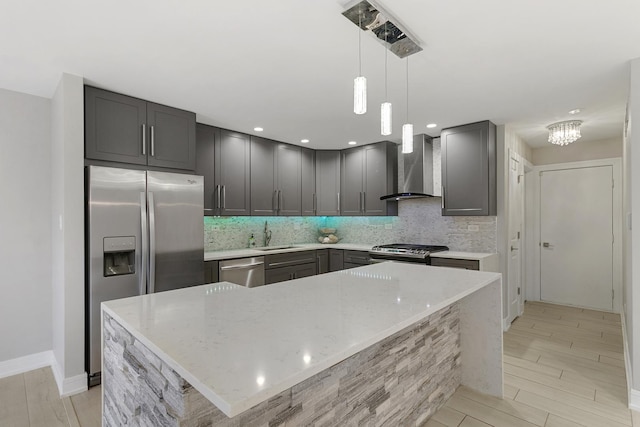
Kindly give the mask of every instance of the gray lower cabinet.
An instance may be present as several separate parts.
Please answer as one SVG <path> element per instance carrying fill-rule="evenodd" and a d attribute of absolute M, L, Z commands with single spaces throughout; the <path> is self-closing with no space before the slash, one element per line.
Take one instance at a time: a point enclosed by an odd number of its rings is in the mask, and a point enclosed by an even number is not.
<path fill-rule="evenodd" d="M 219 281 L 219 261 L 204 261 L 204 284 L 215 283 Z"/>
<path fill-rule="evenodd" d="M 266 284 L 270 284 L 304 277 L 312 276 L 316 274 L 317 267 L 316 260 L 316 251 L 303 251 L 290 253 L 272 254 L 265 256 L 265 278 Z"/>
<path fill-rule="evenodd" d="M 215 144 L 215 165 L 214 169 L 215 179 L 214 187 L 217 210 L 222 216 L 250 216 L 250 162 L 251 158 L 250 149 L 250 136 L 241 133 L 220 129 L 220 137 Z"/>
<path fill-rule="evenodd" d="M 316 251 L 316 259 L 317 269 L 316 274 L 323 274 L 329 272 L 329 249 L 321 249 Z"/>
<path fill-rule="evenodd" d="M 314 150 L 303 148 L 302 147 L 300 152 L 301 168 L 301 216 L 312 216 L 316 215 L 317 204 L 316 185 L 316 154 Z"/>
<path fill-rule="evenodd" d="M 455 259 L 451 258 L 431 258 L 431 265 L 434 266 L 447 267 L 464 269 L 473 270 L 480 270 L 480 264 L 478 260 Z"/>
<path fill-rule="evenodd" d="M 497 211 L 496 196 L 496 126 L 489 121 L 475 123 L 444 129 L 441 134 L 442 184 L 442 216 L 449 216 L 463 215 L 468 216 L 481 216 L 496 215 Z"/>
<path fill-rule="evenodd" d="M 379 197 L 397 192 L 397 145 L 390 142 L 382 142 L 342 151 L 340 207 L 341 214 L 354 216 L 361 215 L 374 216 L 397 215 L 397 200 L 381 201 Z"/>
<path fill-rule="evenodd" d="M 85 157 L 89 159 L 195 171 L 196 153 L 196 117 L 194 113 L 157 104 L 85 85 Z"/>
<path fill-rule="evenodd" d="M 335 249 L 331 248 L 333 249 L 329 249 L 329 272 L 339 271 L 344 269 L 344 251 L 340 249 Z"/>
<path fill-rule="evenodd" d="M 370 256 L 368 252 L 364 251 L 344 250 L 344 263 L 343 267 L 346 269 L 358 267 L 368 265 L 370 264 Z"/>
<path fill-rule="evenodd" d="M 341 161 L 341 152 L 337 150 L 328 150 L 326 151 L 316 151 L 315 156 L 315 171 L 316 177 L 315 181 L 316 195 L 316 214 L 320 216 L 336 216 L 340 215 L 340 209 Z"/>
<path fill-rule="evenodd" d="M 301 215 L 301 186 L 302 182 L 301 155 L 301 148 L 293 145 L 283 144 L 257 137 L 251 137 L 251 155 L 252 159 L 251 166 L 251 214 L 255 216 L 294 215 Z"/>

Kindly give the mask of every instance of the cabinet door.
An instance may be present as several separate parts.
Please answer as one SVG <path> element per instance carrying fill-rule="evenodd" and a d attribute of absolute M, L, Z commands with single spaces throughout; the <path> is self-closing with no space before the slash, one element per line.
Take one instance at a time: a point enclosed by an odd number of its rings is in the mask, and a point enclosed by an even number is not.
<path fill-rule="evenodd" d="M 316 215 L 317 198 L 316 197 L 316 180 L 315 157 L 315 152 L 314 150 L 302 148 L 301 151 L 301 215 L 306 216 L 312 216 Z"/>
<path fill-rule="evenodd" d="M 147 103 L 147 125 L 149 129 L 149 138 L 148 165 L 153 166 L 190 170 L 195 170 L 196 148 L 196 121 L 194 113 L 152 103 Z"/>
<path fill-rule="evenodd" d="M 365 153 L 362 148 L 343 150 L 342 156 L 341 192 L 340 199 L 341 215 L 348 215 L 355 216 L 363 214 L 362 208 L 363 186 L 364 164 L 363 158 Z"/>
<path fill-rule="evenodd" d="M 329 269 L 331 272 L 343 270 L 344 268 L 344 251 L 340 249 L 329 249 Z"/>
<path fill-rule="evenodd" d="M 265 139 L 251 136 L 251 143 L 251 214 L 253 216 L 273 216 L 277 215 L 276 167 L 277 167 L 276 156 L 276 144 L 271 141 Z"/>
<path fill-rule="evenodd" d="M 219 261 L 204 261 L 204 284 L 214 283 L 219 282 Z"/>
<path fill-rule="evenodd" d="M 285 144 L 274 144 L 277 148 L 277 165 L 276 172 L 277 176 L 278 204 L 278 215 L 282 215 L 301 216 L 301 148 L 296 146 Z"/>
<path fill-rule="evenodd" d="M 344 250 L 344 263 L 346 268 L 347 263 L 352 264 L 357 264 L 358 266 L 369 265 L 370 263 L 370 256 L 368 252 L 364 251 Z"/>
<path fill-rule="evenodd" d="M 386 215 L 386 201 L 381 201 L 380 197 L 391 193 L 387 187 L 387 167 L 386 144 L 373 144 L 363 147 L 364 155 L 364 188 L 363 203 L 365 215 Z"/>
<path fill-rule="evenodd" d="M 339 196 L 340 198 L 341 154 L 339 150 L 331 151 L 316 151 L 316 214 L 322 216 L 336 216 L 340 214 Z"/>
<path fill-rule="evenodd" d="M 495 126 L 490 122 L 486 121 L 443 130 L 441 134 L 442 180 L 442 215 L 467 215 L 471 216 L 496 215 L 496 141 Z"/>
<path fill-rule="evenodd" d="M 293 279 L 294 272 L 295 270 L 295 266 L 290 266 L 288 267 L 283 267 L 271 269 L 265 271 L 265 284 L 271 284 L 285 281 Z"/>
<path fill-rule="evenodd" d="M 327 249 L 316 250 L 316 258 L 317 270 L 316 274 L 323 274 L 329 272 L 329 250 Z"/>
<path fill-rule="evenodd" d="M 234 216 L 245 216 L 250 215 L 250 135 L 224 130 L 220 130 L 219 142 L 216 146 L 215 159 L 215 169 L 216 185 L 220 185 L 220 199 L 221 215 Z"/>
<path fill-rule="evenodd" d="M 204 215 L 211 216 L 220 214 L 217 210 L 217 194 L 215 182 L 215 146 L 220 136 L 219 129 L 209 126 L 201 124 L 197 124 L 196 131 L 196 165 L 195 174 L 204 176 Z"/>
<path fill-rule="evenodd" d="M 148 130 L 146 124 L 146 101 L 91 87 L 85 85 L 85 158 L 142 165 L 147 165 L 147 152 Z"/>
<path fill-rule="evenodd" d="M 312 276 L 316 275 L 316 262 L 312 263 L 304 264 L 296 266 L 293 272 L 293 279 L 298 279 Z"/>

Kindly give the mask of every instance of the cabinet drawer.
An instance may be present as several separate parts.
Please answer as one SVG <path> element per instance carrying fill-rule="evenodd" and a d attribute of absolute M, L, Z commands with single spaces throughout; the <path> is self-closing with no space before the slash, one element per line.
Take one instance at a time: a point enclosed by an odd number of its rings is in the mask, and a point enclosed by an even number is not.
<path fill-rule="evenodd" d="M 289 280 L 312 276 L 316 274 L 316 264 L 315 263 L 309 263 L 292 266 L 287 266 L 266 270 L 265 274 L 266 284 L 271 284 Z"/>
<path fill-rule="evenodd" d="M 472 270 L 480 270 L 479 265 L 479 260 L 450 259 L 452 258 L 431 258 L 431 265 L 434 266 L 457 268 Z"/>
<path fill-rule="evenodd" d="M 363 251 L 344 250 L 344 257 L 345 269 L 347 264 L 356 264 L 360 266 L 363 265 L 370 265 L 370 257 L 369 252 Z"/>
<path fill-rule="evenodd" d="M 315 251 L 304 251 L 302 252 L 298 252 L 275 254 L 270 254 L 265 257 L 265 268 L 269 269 L 308 263 L 316 263 L 315 255 Z"/>

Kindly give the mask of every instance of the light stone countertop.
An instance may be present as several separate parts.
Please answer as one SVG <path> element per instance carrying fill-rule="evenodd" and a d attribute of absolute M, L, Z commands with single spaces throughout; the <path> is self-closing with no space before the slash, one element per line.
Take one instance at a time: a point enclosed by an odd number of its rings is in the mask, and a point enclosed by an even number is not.
<path fill-rule="evenodd" d="M 332 248 L 339 249 L 365 251 L 369 251 L 374 245 L 368 244 L 358 244 L 342 243 L 330 244 L 313 243 L 309 244 L 292 244 L 290 248 L 275 249 L 282 245 L 274 245 L 271 250 L 265 251 L 258 248 L 250 248 L 205 252 L 204 261 L 222 260 L 229 259 L 249 257 L 262 256 L 269 254 L 273 254 L 304 251 L 320 249 L 327 249 Z"/>
<path fill-rule="evenodd" d="M 499 292 L 501 274 L 433 267 L 420 264 L 385 262 L 372 265 L 249 289 L 224 282 L 116 300 L 102 303 L 102 308 L 228 416 L 232 417 L 289 388 L 467 296 L 487 286 Z M 501 329 L 496 335 L 501 341 Z M 496 306 L 499 314 L 499 296 Z"/>

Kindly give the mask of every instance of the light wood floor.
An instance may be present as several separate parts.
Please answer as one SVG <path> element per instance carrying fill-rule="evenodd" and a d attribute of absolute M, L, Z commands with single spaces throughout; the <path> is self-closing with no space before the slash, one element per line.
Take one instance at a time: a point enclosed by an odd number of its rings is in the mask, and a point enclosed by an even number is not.
<path fill-rule="evenodd" d="M 465 427 L 486 426 L 530 426 L 559 427 L 580 426 L 599 427 L 640 426 L 640 417 L 627 408 L 627 394 L 620 317 L 615 314 L 549 304 L 527 302 L 525 308 L 524 315 L 515 321 L 508 332 L 504 334 L 504 400 L 482 395 L 461 387 L 439 412 L 426 425 L 430 427 L 455 426 Z"/>
<path fill-rule="evenodd" d="M 640 426 L 640 415 L 627 409 L 626 384 L 622 345 L 622 335 L 619 315 L 589 310 L 539 303 L 526 303 L 524 315 L 515 321 L 504 337 L 505 399 L 499 399 L 479 394 L 461 386 L 439 412 L 426 425 L 430 427 L 455 426 L 465 427 L 486 426 L 507 427 L 530 426 L 559 427 L 582 426 L 597 427 Z M 0 426 L 81 426 L 101 426 L 100 387 L 94 387 L 87 392 L 60 400 L 50 368 L 42 368 L 28 373 L 0 379 Z"/>

